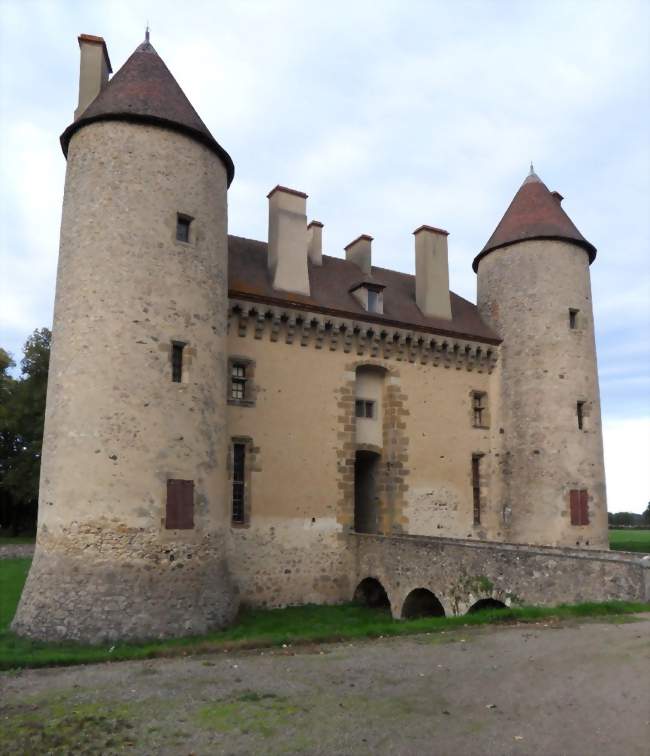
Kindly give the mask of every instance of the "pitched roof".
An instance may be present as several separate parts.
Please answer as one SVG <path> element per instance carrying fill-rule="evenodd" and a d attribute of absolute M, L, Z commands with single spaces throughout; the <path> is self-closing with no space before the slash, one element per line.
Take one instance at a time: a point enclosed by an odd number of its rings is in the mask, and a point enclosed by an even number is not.
<path fill-rule="evenodd" d="M 473 268 L 476 273 L 480 261 L 484 256 L 495 249 L 527 240 L 540 239 L 556 239 L 574 243 L 584 248 L 588 254 L 591 263 L 596 257 L 596 248 L 584 238 L 560 205 L 562 198 L 557 192 L 552 193 L 532 170 L 531 165 L 531 172 L 521 186 L 494 232 L 482 250 L 473 261 Z"/>
<path fill-rule="evenodd" d="M 474 304 L 451 292 L 452 321 L 424 316 L 415 302 L 415 276 L 373 266 L 370 280 L 383 287 L 383 313 L 368 313 L 350 292 L 350 288 L 359 282 L 362 275 L 358 266 L 343 259 L 322 255 L 322 267 L 309 264 L 310 296 L 278 291 L 273 288 L 270 274 L 267 267 L 267 243 L 229 235 L 229 295 L 233 297 L 285 306 L 381 324 L 476 340 L 493 344 L 501 343 L 499 337 L 482 321 Z"/>
<path fill-rule="evenodd" d="M 229 155 L 216 141 L 197 113 L 165 64 L 148 40 L 141 44 L 78 119 L 67 128 L 61 136 L 62 149 L 66 157 L 70 140 L 74 133 L 87 124 L 101 120 L 126 120 L 156 124 L 185 134 L 201 142 L 218 155 L 226 167 L 229 185 L 234 177 L 234 165 Z"/>

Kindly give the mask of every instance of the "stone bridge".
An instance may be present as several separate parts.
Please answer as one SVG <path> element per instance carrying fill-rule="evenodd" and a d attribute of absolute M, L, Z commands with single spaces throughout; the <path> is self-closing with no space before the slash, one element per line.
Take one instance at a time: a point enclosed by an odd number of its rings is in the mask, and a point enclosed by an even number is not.
<path fill-rule="evenodd" d="M 389 603 L 394 618 L 428 615 L 459 615 L 478 608 L 517 605 L 551 605 L 592 601 L 621 600 L 650 602 L 650 557 L 618 552 L 573 549 L 402 535 L 386 536 L 354 533 L 349 536 L 354 540 L 356 597 L 372 604 Z"/>

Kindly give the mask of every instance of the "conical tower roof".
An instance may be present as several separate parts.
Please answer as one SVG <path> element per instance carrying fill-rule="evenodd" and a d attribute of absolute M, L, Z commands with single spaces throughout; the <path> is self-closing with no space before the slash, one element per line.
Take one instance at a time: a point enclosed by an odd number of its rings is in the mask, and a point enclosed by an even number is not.
<path fill-rule="evenodd" d="M 556 192 L 550 192 L 546 186 L 534 172 L 531 164 L 531 171 L 521 186 L 494 232 L 482 250 L 473 261 L 473 270 L 477 271 L 480 260 L 491 251 L 526 240 L 553 239 L 571 242 L 584 248 L 588 252 L 590 264 L 596 257 L 596 248 L 583 237 L 561 206 L 562 197 Z"/>
<path fill-rule="evenodd" d="M 185 134 L 201 142 L 218 155 L 226 167 L 229 186 L 234 176 L 234 165 L 229 155 L 216 141 L 157 52 L 148 40 L 141 44 L 77 120 L 64 131 L 60 139 L 63 151 L 66 157 L 70 140 L 74 133 L 89 123 L 104 120 L 124 120 L 156 124 Z"/>

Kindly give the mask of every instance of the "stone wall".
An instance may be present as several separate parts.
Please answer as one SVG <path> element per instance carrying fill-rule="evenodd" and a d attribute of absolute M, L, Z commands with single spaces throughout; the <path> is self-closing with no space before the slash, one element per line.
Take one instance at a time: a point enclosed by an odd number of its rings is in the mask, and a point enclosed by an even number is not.
<path fill-rule="evenodd" d="M 431 591 L 442 604 L 447 615 L 463 614 L 480 599 L 492 598 L 508 605 L 551 605 L 589 601 L 624 600 L 650 602 L 650 559 L 639 556 L 603 551 L 589 551 L 435 538 L 349 534 L 348 543 L 355 556 L 355 588 L 364 578 L 377 578 L 387 592 L 394 617 L 401 617 L 404 602 L 411 591 L 421 588 Z"/>

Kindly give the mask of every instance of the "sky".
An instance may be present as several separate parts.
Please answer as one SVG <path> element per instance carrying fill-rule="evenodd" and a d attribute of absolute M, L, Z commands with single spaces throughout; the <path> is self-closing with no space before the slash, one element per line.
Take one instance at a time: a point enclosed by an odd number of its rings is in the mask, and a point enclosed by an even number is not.
<path fill-rule="evenodd" d="M 213 134 L 233 158 L 237 172 L 229 194 L 229 232 L 266 240 L 268 191 L 278 183 L 308 193 L 308 216 L 324 222 L 324 253 L 342 257 L 344 245 L 363 232 L 373 235 L 373 264 L 413 273 L 413 229 L 424 223 L 449 230 L 450 288 L 474 302 L 476 284 L 470 263 L 491 234 L 528 171 L 531 159 L 541 180 L 564 195 L 563 207 L 584 235 L 599 249 L 592 277 L 610 511 L 643 511 L 650 499 L 650 118 L 650 3 L 645 0 L 481 0 L 372 0 L 223 0 L 205 3 L 199 0 L 0 0 L 0 344 L 19 361 L 23 342 L 35 328 L 51 325 L 65 162 L 58 141 L 77 104 L 80 32 L 104 36 L 115 71 L 142 40 L 149 21 L 152 42 Z"/>

